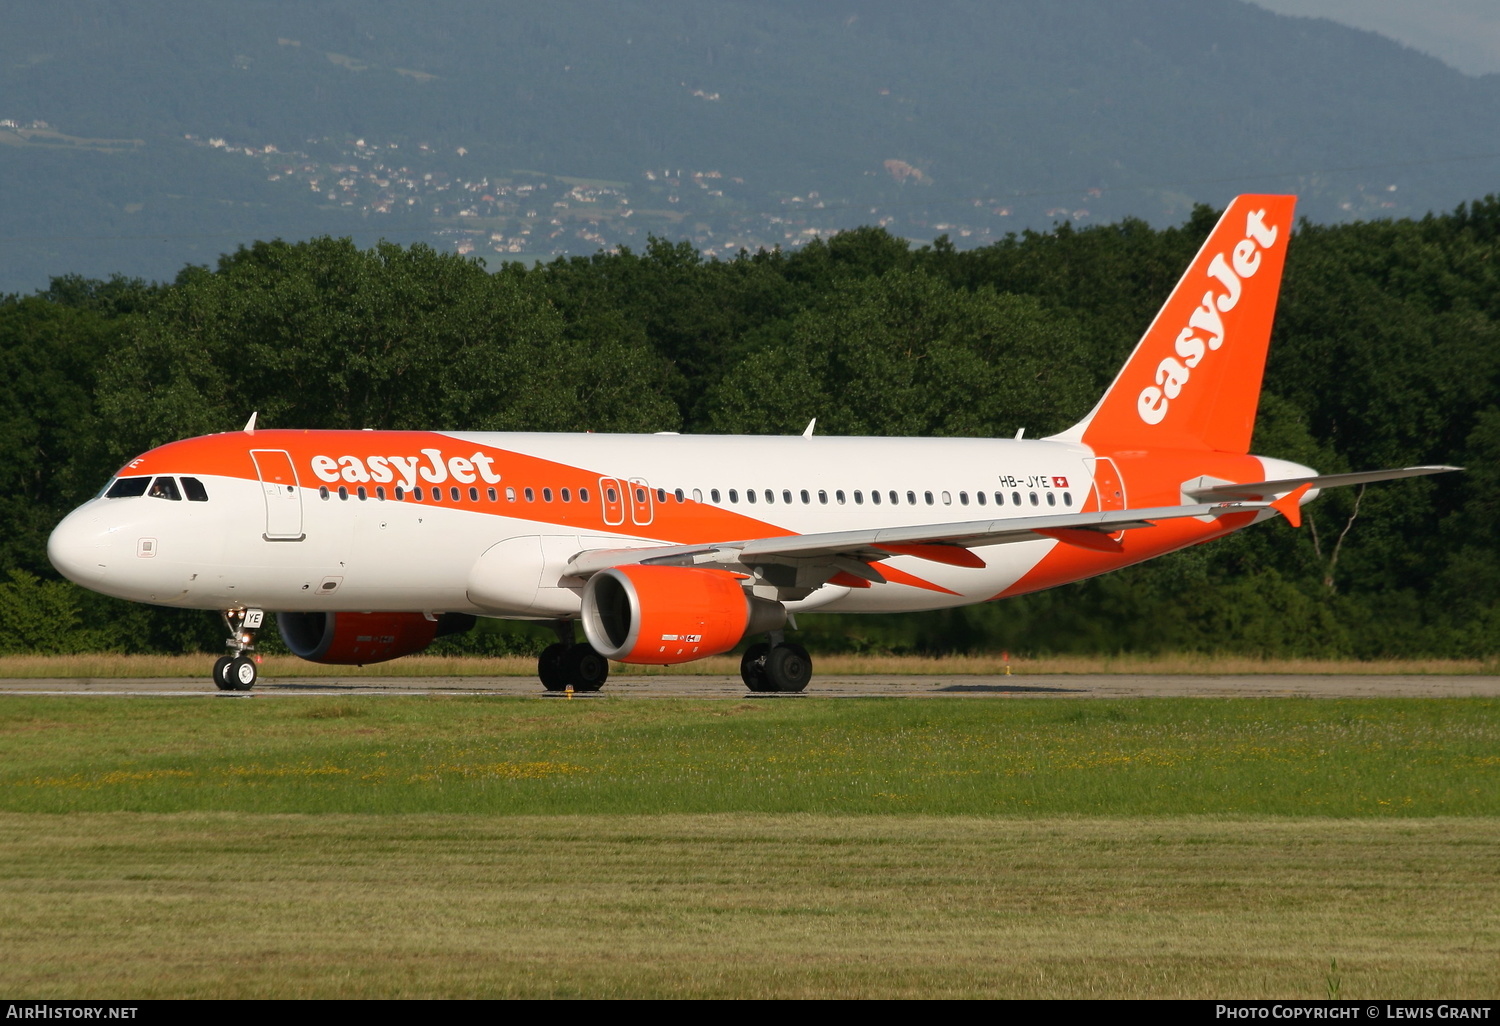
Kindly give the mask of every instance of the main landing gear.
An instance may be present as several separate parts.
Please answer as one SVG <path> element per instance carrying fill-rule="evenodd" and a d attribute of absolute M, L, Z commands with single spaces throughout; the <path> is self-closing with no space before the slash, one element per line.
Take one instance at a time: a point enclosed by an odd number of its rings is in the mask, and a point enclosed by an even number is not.
<path fill-rule="evenodd" d="M 230 635 L 225 645 L 233 653 L 222 657 L 214 664 L 213 681 L 220 691 L 250 691 L 258 676 L 258 659 L 254 656 L 256 632 L 264 625 L 264 611 L 260 609 L 227 609 L 221 614 Z"/>
<path fill-rule="evenodd" d="M 552 626 L 560 641 L 547 647 L 538 658 L 538 675 L 547 691 L 560 692 L 571 689 L 575 692 L 598 692 L 609 677 L 609 662 L 586 643 L 575 642 L 573 620 L 555 621 Z"/>
<path fill-rule="evenodd" d="M 749 691 L 763 693 L 798 693 L 805 689 L 812 677 L 812 662 L 808 653 L 801 645 L 782 640 L 781 631 L 772 632 L 770 643 L 762 642 L 751 645 L 743 655 L 741 663 L 741 677 Z"/>

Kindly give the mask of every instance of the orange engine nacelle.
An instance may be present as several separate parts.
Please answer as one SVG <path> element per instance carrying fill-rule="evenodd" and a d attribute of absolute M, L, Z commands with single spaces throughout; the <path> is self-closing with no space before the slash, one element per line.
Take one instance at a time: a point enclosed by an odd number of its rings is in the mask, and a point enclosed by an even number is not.
<path fill-rule="evenodd" d="M 582 595 L 582 621 L 590 645 L 604 657 L 622 662 L 664 665 L 686 662 L 729 651 L 749 633 L 777 629 L 785 623 L 786 611 L 780 603 L 751 596 L 742 586 L 743 576 L 721 570 L 685 567 L 632 565 L 603 570 L 590 578 Z"/>
<path fill-rule="evenodd" d="M 433 620 L 420 613 L 398 612 L 283 612 L 276 615 L 279 633 L 292 653 L 306 660 L 325 664 L 360 665 L 385 661 L 424 650 L 438 637 L 466 631 L 474 626 L 477 618 L 467 614 L 443 613 Z"/>

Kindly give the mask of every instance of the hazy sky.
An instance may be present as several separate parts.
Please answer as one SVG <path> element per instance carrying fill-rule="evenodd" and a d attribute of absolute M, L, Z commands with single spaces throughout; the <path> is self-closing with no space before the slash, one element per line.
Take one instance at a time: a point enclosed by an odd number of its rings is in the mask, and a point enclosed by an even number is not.
<path fill-rule="evenodd" d="M 1431 55 L 1469 74 L 1500 72 L 1500 0 L 1250 0 L 1261 6 L 1283 14 L 1322 17 L 1359 28 L 1377 32 Z"/>

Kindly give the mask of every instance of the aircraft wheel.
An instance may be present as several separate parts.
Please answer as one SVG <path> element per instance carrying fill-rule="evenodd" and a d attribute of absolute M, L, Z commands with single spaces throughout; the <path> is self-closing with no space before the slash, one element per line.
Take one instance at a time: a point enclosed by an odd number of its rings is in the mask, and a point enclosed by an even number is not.
<path fill-rule="evenodd" d="M 563 691 L 567 685 L 563 668 L 563 657 L 569 647 L 558 642 L 547 647 L 541 654 L 538 661 L 538 675 L 545 689 L 549 691 Z"/>
<path fill-rule="evenodd" d="M 765 661 L 764 676 L 769 686 L 767 690 L 784 693 L 802 692 L 810 681 L 812 674 L 811 658 L 803 647 L 792 643 L 787 643 L 772 648 Z"/>
<path fill-rule="evenodd" d="M 229 689 L 239 691 L 251 691 L 258 677 L 258 669 L 253 659 L 242 655 L 231 660 L 226 670 L 226 677 L 229 683 Z"/>
<path fill-rule="evenodd" d="M 561 660 L 563 678 L 578 692 L 596 692 L 602 688 L 609 675 L 609 662 L 587 644 L 575 644 L 567 649 Z"/>
<path fill-rule="evenodd" d="M 743 655 L 740 670 L 742 679 L 748 689 L 753 692 L 766 692 L 771 690 L 765 674 L 765 660 L 771 650 L 768 644 L 761 642 L 750 646 Z"/>
<path fill-rule="evenodd" d="M 234 690 L 234 687 L 228 675 L 230 666 L 235 657 L 223 656 L 218 659 L 213 667 L 212 676 L 214 683 L 219 690 Z"/>

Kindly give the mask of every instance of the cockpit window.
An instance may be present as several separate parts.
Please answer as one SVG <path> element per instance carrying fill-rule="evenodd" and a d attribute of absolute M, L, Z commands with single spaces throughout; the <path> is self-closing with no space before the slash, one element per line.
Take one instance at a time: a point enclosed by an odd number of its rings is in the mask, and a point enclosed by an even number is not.
<path fill-rule="evenodd" d="M 208 500 L 206 490 L 199 479 L 184 476 L 181 480 L 183 491 L 188 501 L 203 502 Z"/>
<path fill-rule="evenodd" d="M 147 477 L 124 477 L 116 480 L 108 489 L 106 493 L 106 498 L 135 497 L 144 495 L 151 478 Z"/>
<path fill-rule="evenodd" d="M 175 479 L 170 477 L 156 477 L 151 485 L 148 494 L 152 497 L 167 499 L 173 501 L 181 501 L 181 496 Z"/>

